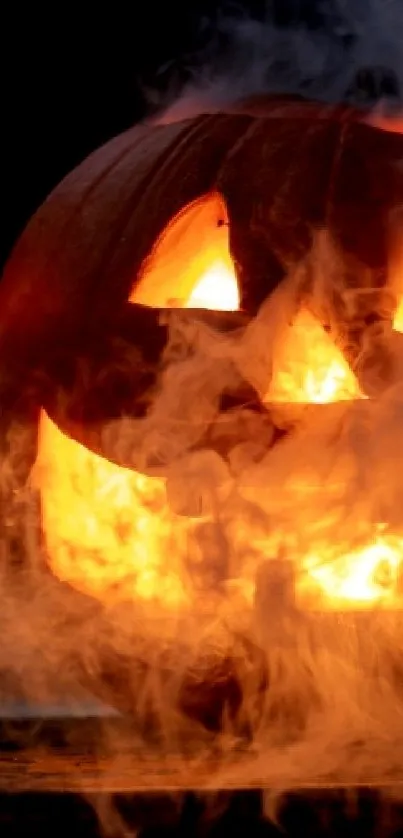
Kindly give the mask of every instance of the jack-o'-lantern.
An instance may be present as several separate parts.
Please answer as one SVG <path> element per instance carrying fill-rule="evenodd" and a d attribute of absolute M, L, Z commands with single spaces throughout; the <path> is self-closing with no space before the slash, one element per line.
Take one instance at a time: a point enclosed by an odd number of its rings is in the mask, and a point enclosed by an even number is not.
<path fill-rule="evenodd" d="M 403 141 L 399 135 L 368 126 L 352 111 L 277 99 L 255 101 L 228 112 L 201 116 L 176 124 L 140 126 L 113 140 L 83 163 L 53 193 L 28 226 L 10 260 L 0 287 L 0 355 L 9 416 L 16 416 L 24 392 L 38 433 L 34 464 L 28 479 L 40 496 L 42 534 L 47 561 L 54 576 L 123 616 L 143 639 L 136 653 L 140 669 L 158 647 L 168 673 L 175 670 L 173 646 L 179 646 L 188 672 L 201 654 L 203 677 L 192 686 L 171 687 L 183 710 L 210 728 L 220 727 L 227 704 L 230 718 L 264 713 L 266 687 L 277 675 L 265 658 L 274 623 L 288 638 L 291 612 L 302 630 L 301 614 L 395 611 L 402 607 L 403 525 L 394 499 L 399 490 L 399 477 L 385 476 L 400 402 L 399 228 L 403 201 Z M 372 444 L 385 414 L 393 430 L 374 453 L 357 453 L 361 469 L 355 468 L 355 450 Z M 377 479 L 390 480 L 394 490 L 362 490 L 367 459 Z M 282 700 L 288 715 L 300 698 L 295 683 Z M 135 691 L 125 656 L 123 692 Z M 245 683 L 254 697 L 245 710 Z M 203 711 L 193 696 L 204 691 Z M 207 691 L 214 680 L 220 697 Z"/>

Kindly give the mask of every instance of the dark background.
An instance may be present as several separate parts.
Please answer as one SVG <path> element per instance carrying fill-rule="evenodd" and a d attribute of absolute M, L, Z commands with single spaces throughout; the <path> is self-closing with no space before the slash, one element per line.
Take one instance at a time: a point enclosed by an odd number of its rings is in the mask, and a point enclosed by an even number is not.
<path fill-rule="evenodd" d="M 229 4 L 210 0 L 193 0 L 189 4 L 174 2 L 155 4 L 146 0 L 141 5 L 136 2 L 121 8 L 114 2 L 104 13 L 96 3 L 92 19 L 73 17 L 69 9 L 57 4 L 41 20 L 38 10 L 16 5 L 3 22 L 2 87 L 2 186 L 0 191 L 2 207 L 1 262 L 3 262 L 14 240 L 32 213 L 58 181 L 91 151 L 141 118 L 155 106 L 155 93 L 165 96 L 179 89 L 187 75 L 185 68 L 190 56 L 210 40 L 217 16 Z M 261 12 L 265 4 L 250 2 L 249 6 Z"/>
<path fill-rule="evenodd" d="M 324 26 L 326 8 L 334 5 L 335 0 L 188 0 L 155 3 L 151 0 L 135 1 L 129 4 L 111 3 L 104 7 L 97 3 L 91 12 L 84 8 L 82 16 L 62 4 L 49 5 L 45 14 L 34 5 L 17 2 L 8 5 L 1 19 L 1 138 L 2 146 L 0 267 L 30 216 L 60 179 L 94 149 L 176 95 L 187 80 L 194 77 L 206 62 L 213 65 L 220 61 L 228 48 L 227 38 L 219 28 L 223 17 L 234 16 L 273 21 L 279 26 L 287 27 L 299 23 L 313 30 Z"/>

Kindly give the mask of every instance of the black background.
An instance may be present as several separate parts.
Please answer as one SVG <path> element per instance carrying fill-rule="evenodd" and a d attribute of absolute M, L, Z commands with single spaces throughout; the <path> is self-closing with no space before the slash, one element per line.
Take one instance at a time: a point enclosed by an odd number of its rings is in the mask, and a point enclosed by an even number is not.
<path fill-rule="evenodd" d="M 152 0 L 133 0 L 129 3 L 94 4 L 75 12 L 66 4 L 49 5 L 45 12 L 35 5 L 13 2 L 3 12 L 0 43 L 1 97 L 1 212 L 0 267 L 4 261 L 13 243 L 31 215 L 58 181 L 91 151 L 141 118 L 158 104 L 175 96 L 186 81 L 204 62 L 224 53 L 226 48 L 225 37 L 217 33 L 223 16 L 251 17 L 258 20 L 269 19 L 283 27 L 300 22 L 311 29 L 323 26 L 323 8 L 335 0 L 181 0 L 157 3 Z"/>
<path fill-rule="evenodd" d="M 114 2 L 102 12 L 98 3 L 92 13 L 84 9 L 85 18 L 56 3 L 41 19 L 40 10 L 17 4 L 4 17 L 2 31 L 2 126 L 1 247 L 0 258 L 3 262 L 14 240 L 32 213 L 58 181 L 91 151 L 138 120 L 153 107 L 151 90 L 166 94 L 169 89 L 178 90 L 186 77 L 185 65 L 189 57 L 211 38 L 217 16 L 227 4 L 208 0 L 193 0 L 188 4 L 175 2 L 155 4 L 145 1 L 141 6 L 136 1 L 124 6 Z M 256 8 L 265 4 L 250 4 Z"/>

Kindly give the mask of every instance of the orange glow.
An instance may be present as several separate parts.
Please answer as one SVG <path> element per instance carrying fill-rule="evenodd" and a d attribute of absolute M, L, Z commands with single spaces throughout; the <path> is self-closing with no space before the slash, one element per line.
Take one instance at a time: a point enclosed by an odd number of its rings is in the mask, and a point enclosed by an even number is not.
<path fill-rule="evenodd" d="M 168 565 L 163 548 L 164 540 L 168 537 L 171 524 L 162 481 L 145 477 L 130 470 L 118 467 L 63 434 L 43 410 L 40 417 L 38 456 L 34 474 L 35 481 L 40 486 L 42 506 L 42 519 L 48 553 L 52 569 L 58 577 L 85 592 L 103 599 L 119 598 L 122 594 L 150 599 L 157 598 L 167 605 L 176 607 L 187 600 L 179 565 L 175 565 L 175 551 L 171 551 Z"/>
<path fill-rule="evenodd" d="M 375 606 L 391 608 L 402 607 L 402 602 L 397 595 L 401 595 L 401 576 L 403 568 L 403 538 L 383 531 L 383 526 L 377 526 L 372 540 L 362 546 L 337 554 L 337 549 L 327 547 L 318 555 L 311 555 L 304 558 L 303 565 L 306 574 L 300 578 L 299 591 L 302 602 L 316 606 L 331 603 L 332 608 L 343 610 L 347 608 L 362 609 Z"/>
<path fill-rule="evenodd" d="M 186 572 L 186 552 L 194 521 L 175 515 L 167 504 L 165 481 L 117 467 L 63 434 L 43 410 L 40 417 L 38 455 L 32 478 L 41 493 L 43 531 L 50 564 L 55 576 L 104 601 L 132 597 L 154 602 L 171 611 L 192 606 L 194 593 Z M 180 305 L 232 310 L 239 308 L 239 289 L 229 252 L 227 219 L 224 203 L 215 193 L 191 205 L 172 222 L 157 243 L 129 299 L 150 306 Z M 302 550 L 291 550 L 296 566 L 296 599 L 304 608 L 345 609 L 397 606 L 403 550 L 403 538 L 388 531 L 386 526 L 367 527 L 365 536 L 357 546 L 354 534 L 329 533 L 328 542 L 319 544 L 307 537 Z M 267 402 L 308 405 L 365 399 L 354 374 L 334 340 L 306 308 L 297 314 L 276 351 Z M 256 562 L 246 569 L 238 568 L 239 578 L 230 580 L 229 589 L 242 590 L 246 600 L 252 601 Z M 252 537 L 237 518 L 234 522 L 234 553 L 241 539 L 261 558 L 274 554 L 267 544 L 251 544 Z M 306 474 L 293 480 L 299 498 L 320 497 L 324 487 Z M 282 547 L 294 525 L 291 517 L 266 534 L 269 542 Z M 395 316 L 395 328 L 403 332 L 403 300 Z M 246 553 L 239 544 L 239 554 Z"/>
<path fill-rule="evenodd" d="M 176 608 L 189 602 L 189 592 L 184 579 L 182 560 L 189 523 L 171 512 L 166 500 L 165 483 L 162 479 L 147 477 L 112 464 L 63 434 L 43 409 L 40 416 L 38 454 L 32 477 L 41 494 L 43 532 L 51 567 L 56 576 L 83 591 L 104 600 L 133 596 L 156 601 L 168 608 Z M 133 289 L 130 300 L 151 306 L 177 305 L 232 310 L 239 307 L 239 290 L 228 249 L 228 227 L 220 222 L 226 219 L 225 205 L 219 196 L 213 195 L 194 204 L 173 222 L 157 244 L 138 286 Z"/>
<path fill-rule="evenodd" d="M 212 267 L 205 272 L 193 290 L 189 299 L 186 304 L 186 307 L 200 308 L 209 308 L 217 310 L 231 311 L 235 311 L 239 308 L 240 302 L 239 288 L 234 273 L 233 268 L 228 267 L 223 261 L 217 261 Z"/>
<path fill-rule="evenodd" d="M 390 133 L 394 133 L 403 134 L 403 119 L 401 116 L 395 117 L 387 116 L 377 113 L 373 113 L 364 120 L 365 122 L 373 127 L 383 130 Z"/>
<path fill-rule="evenodd" d="M 394 317 L 393 324 L 394 331 L 398 332 L 403 333 L 403 297 L 398 304 Z"/>
<path fill-rule="evenodd" d="M 233 310 L 239 307 L 239 291 L 229 250 L 228 229 L 228 217 L 225 203 L 217 192 L 194 202 L 179 214 L 167 227 L 157 241 L 149 257 L 145 262 L 139 281 L 133 288 L 130 301 L 151 306 L 186 306 L 197 295 L 194 307 L 221 308 Z"/>
<path fill-rule="evenodd" d="M 341 352 L 314 316 L 307 309 L 301 309 L 283 339 L 275 360 L 272 380 L 266 398 L 270 401 L 286 403 L 318 404 L 362 398 L 362 394 L 355 376 Z"/>

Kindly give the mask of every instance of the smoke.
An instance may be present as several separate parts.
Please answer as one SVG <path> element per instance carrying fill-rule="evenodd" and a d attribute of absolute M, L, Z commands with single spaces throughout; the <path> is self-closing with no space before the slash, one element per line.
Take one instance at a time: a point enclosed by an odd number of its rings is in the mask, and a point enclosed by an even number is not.
<path fill-rule="evenodd" d="M 54 474 L 46 475 L 46 463 L 37 463 L 28 482 L 21 486 L 20 468 L 29 446 L 21 429 L 13 427 L 1 470 L 3 497 L 1 682 L 17 700 L 48 707 L 71 695 L 71 706 L 80 707 L 93 694 L 104 704 L 91 737 L 92 764 L 69 769 L 68 787 L 127 791 L 155 789 L 266 787 L 280 792 L 301 787 L 366 784 L 388 787 L 400 781 L 403 746 L 403 664 L 401 583 L 396 579 L 396 594 L 382 608 L 346 610 L 347 599 L 331 585 L 332 608 L 321 590 L 321 576 L 314 576 L 319 561 L 337 585 L 361 549 L 379 540 L 380 589 L 389 590 L 394 550 L 400 567 L 403 523 L 401 513 L 402 473 L 396 455 L 403 443 L 402 345 L 394 331 L 384 332 L 390 375 L 379 379 L 377 399 L 351 399 L 288 414 L 286 405 L 267 406 L 273 433 L 259 433 L 259 416 L 252 438 L 241 444 L 235 436 L 225 458 L 213 447 L 196 453 L 181 431 L 190 400 L 203 403 L 206 424 L 217 411 L 217 395 L 228 383 L 228 371 L 236 368 L 258 385 L 264 398 L 288 324 L 283 311 L 295 312 L 300 272 L 292 273 L 250 324 L 234 335 L 220 335 L 204 324 L 194 325 L 189 356 L 189 322 L 172 314 L 171 349 L 176 360 L 164 364 L 153 409 L 145 420 L 114 421 L 106 432 L 128 448 L 134 446 L 154 444 L 155 428 L 171 454 L 172 466 L 162 500 L 154 485 L 138 484 L 137 507 L 121 499 L 128 485 L 115 470 L 113 486 L 98 481 L 96 461 L 88 460 L 93 494 L 86 496 L 86 453 L 80 448 L 74 489 L 87 518 L 59 498 L 54 479 L 63 485 L 70 463 L 53 452 Z M 126 577 L 116 563 L 107 525 L 115 528 L 126 508 L 137 528 L 144 514 L 152 514 L 138 530 L 122 530 L 121 540 L 141 557 L 151 585 L 154 558 L 159 581 L 150 598 L 134 586 L 143 572 L 137 564 Z M 334 249 L 325 237 L 307 258 L 315 261 L 320 293 L 334 263 Z M 62 531 L 47 510 L 41 520 L 37 499 L 50 479 Z M 70 724 L 63 733 L 69 748 L 84 748 L 85 732 Z M 96 526 L 101 521 L 104 542 L 88 541 Z M 156 541 L 147 541 L 151 526 L 160 528 Z M 279 427 L 289 429 L 285 437 L 274 444 Z M 102 588 L 104 571 L 112 581 Z M 47 782 L 40 773 L 33 785 Z M 181 332 L 184 352 L 177 352 Z M 245 409 L 236 409 L 240 423 Z M 114 503 L 120 518 L 112 519 Z"/>
<path fill-rule="evenodd" d="M 162 453 L 169 466 L 166 483 L 122 482 L 109 463 L 96 461 L 80 447 L 77 472 L 71 470 L 70 447 L 58 461 L 55 447 L 51 475 L 39 460 L 27 478 L 23 475 L 36 444 L 36 429 L 15 424 L 4 441 L 0 477 L 2 503 L 0 665 L 3 702 L 52 714 L 66 706 L 65 745 L 76 753 L 86 747 L 88 731 L 73 725 L 70 718 L 88 708 L 96 723 L 90 735 L 93 758 L 84 770 L 70 763 L 64 785 L 76 789 L 128 791 L 271 787 L 275 796 L 292 788 L 370 784 L 388 789 L 401 783 L 403 743 L 403 648 L 400 562 L 403 540 L 401 501 L 403 478 L 398 454 L 403 444 L 403 342 L 391 328 L 367 332 L 366 351 L 356 361 L 354 372 L 371 399 L 357 397 L 326 405 L 272 404 L 259 416 L 248 406 L 232 410 L 230 435 L 226 415 L 220 415 L 220 395 L 241 379 L 250 382 L 264 400 L 276 371 L 289 324 L 295 315 L 302 271 L 315 264 L 311 310 L 322 311 L 329 285 L 337 280 L 339 255 L 325 234 L 319 234 L 305 263 L 289 276 L 250 324 L 235 335 L 223 336 L 204 325 L 170 317 L 170 337 L 151 412 L 144 420 L 117 420 L 104 430 L 110 443 L 147 461 Z M 179 96 L 153 97 L 167 122 L 262 92 L 290 94 L 332 103 L 347 102 L 365 107 L 399 105 L 403 81 L 401 56 L 403 11 L 399 2 L 340 2 L 287 5 L 290 17 L 280 20 L 276 4 L 269 4 L 263 21 L 236 12 L 221 15 L 207 45 L 182 59 L 188 80 Z M 395 563 L 398 598 L 375 610 L 345 610 L 342 588 L 334 611 L 323 596 L 323 576 L 314 574 L 323 565 L 333 586 L 345 576 L 345 560 L 376 543 L 379 548 L 380 587 L 388 588 Z M 117 835 L 127 833 L 115 810 L 96 806 L 102 823 Z M 80 503 L 72 510 L 60 489 L 72 478 Z M 195 451 L 196 444 L 213 419 L 216 430 L 209 447 Z M 54 502 L 46 518 L 41 495 L 48 480 Z M 38 788 L 49 781 L 40 773 L 30 780 Z M 65 521 L 60 535 L 54 527 L 61 518 Z M 218 453 L 224 437 L 226 456 Z M 128 565 L 120 565 L 121 547 Z"/>
<path fill-rule="evenodd" d="M 401 46 L 403 39 L 403 10 L 398 0 L 288 0 L 272 0 L 254 14 L 235 4 L 223 4 L 213 18 L 206 16 L 200 26 L 200 38 L 186 50 L 159 68 L 153 83 L 149 82 L 147 92 L 150 104 L 165 112 L 165 120 L 174 120 L 193 115 L 203 109 L 212 110 L 261 93 L 291 95 L 333 104 L 346 103 L 369 109 L 377 104 L 389 109 L 400 106 L 403 87 L 403 64 L 401 56 Z"/>

